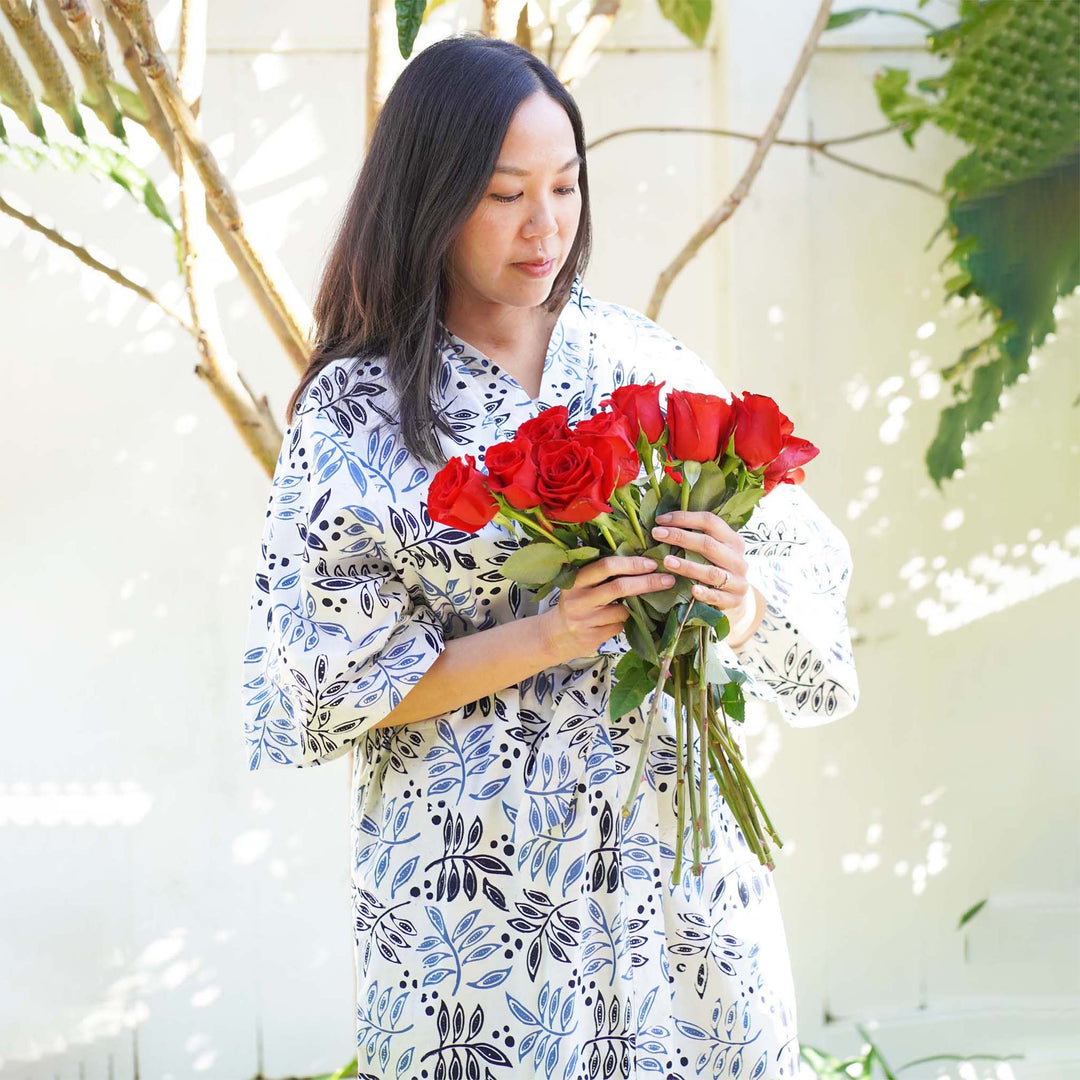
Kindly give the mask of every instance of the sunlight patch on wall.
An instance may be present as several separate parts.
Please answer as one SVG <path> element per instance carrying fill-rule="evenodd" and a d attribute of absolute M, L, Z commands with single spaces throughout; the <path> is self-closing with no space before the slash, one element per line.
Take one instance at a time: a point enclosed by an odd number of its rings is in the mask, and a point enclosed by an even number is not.
<path fill-rule="evenodd" d="M 118 783 L 102 782 L 93 783 L 71 782 L 62 785 L 56 782 L 30 783 L 0 783 L 0 826 L 42 827 L 134 825 L 143 820 L 153 805 L 153 797 L 135 781 L 122 781 Z"/>
<path fill-rule="evenodd" d="M 938 596 L 922 598 L 916 606 L 916 615 L 926 623 L 928 632 L 936 636 L 1035 597 L 1080 577 L 1080 529 L 1080 524 L 1069 529 L 1061 539 L 1044 542 L 1038 529 L 1029 530 L 1027 542 L 995 545 L 991 552 L 975 554 L 964 566 L 947 567 L 938 556 L 934 561 L 935 574 L 926 573 L 926 559 L 919 555 L 905 563 L 899 572 L 911 591 L 918 591 L 933 582 Z M 962 512 L 953 510 L 945 517 L 944 528 L 956 528 L 962 521 Z M 954 524 L 948 520 L 952 514 L 960 514 Z"/>

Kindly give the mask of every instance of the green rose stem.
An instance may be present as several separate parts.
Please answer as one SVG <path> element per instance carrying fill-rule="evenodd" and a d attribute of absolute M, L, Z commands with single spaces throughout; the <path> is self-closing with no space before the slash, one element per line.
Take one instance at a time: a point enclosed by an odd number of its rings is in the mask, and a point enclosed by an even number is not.
<path fill-rule="evenodd" d="M 684 702 L 686 734 L 685 738 L 686 748 L 685 771 L 691 819 L 693 858 L 692 872 L 698 875 L 702 874 L 700 813 L 693 775 L 694 719 L 694 698 L 690 691 L 696 685 L 697 673 L 691 668 L 692 675 L 686 677 L 686 689 Z M 689 662 L 684 660 L 683 667 L 684 673 Z"/>
<path fill-rule="evenodd" d="M 554 533 L 554 526 L 550 520 L 546 517 L 539 505 L 532 510 L 538 516 L 546 534 L 553 540 L 565 549 L 569 546 L 561 542 Z"/>
<path fill-rule="evenodd" d="M 659 499 L 661 492 L 659 484 L 654 469 L 653 456 L 657 449 L 653 444 L 646 441 L 644 444 L 645 453 L 638 452 L 644 463 L 650 484 Z"/>
<path fill-rule="evenodd" d="M 708 723 L 707 700 L 709 692 L 708 682 L 704 676 L 704 664 L 709 632 L 708 627 L 699 627 L 698 635 L 699 645 L 698 658 L 703 671 L 699 679 L 698 716 L 700 728 L 700 784 L 699 801 L 702 808 L 701 815 L 701 823 L 702 841 L 707 848 L 711 843 L 707 786 L 708 770 Z"/>
<path fill-rule="evenodd" d="M 764 864 L 767 860 L 763 850 L 763 840 L 758 830 L 751 808 L 747 806 L 744 795 L 733 775 L 729 757 L 721 748 L 713 752 L 716 756 L 718 769 L 722 772 L 724 779 L 722 787 L 724 797 L 750 851 L 758 857 L 760 863 Z"/>
<path fill-rule="evenodd" d="M 767 830 L 780 848 L 782 843 L 753 784 L 742 763 L 741 753 L 729 734 L 717 725 L 713 730 L 723 748 L 728 750 L 730 763 L 735 772 L 752 796 L 760 810 Z M 715 717 L 714 709 L 711 715 Z"/>
<path fill-rule="evenodd" d="M 496 513 L 493 519 L 496 523 L 507 527 L 509 531 L 514 532 L 512 526 L 516 523 L 523 525 L 531 539 L 554 542 L 565 549 L 566 545 L 536 522 L 504 507 Z"/>
<path fill-rule="evenodd" d="M 623 819 L 629 816 L 635 794 L 643 773 L 651 728 L 664 695 L 666 683 L 674 655 L 674 650 L 693 606 L 688 604 L 678 627 L 678 631 L 660 659 L 659 673 L 649 711 L 643 736 L 643 742 L 636 769 L 632 779 L 627 797 L 622 808 Z M 674 681 L 677 692 L 679 683 L 677 677 Z"/>
<path fill-rule="evenodd" d="M 618 545 L 612 536 L 606 520 L 607 514 L 601 514 L 595 519 L 600 530 L 613 553 L 617 550 Z"/>
<path fill-rule="evenodd" d="M 624 508 L 640 543 L 643 551 L 650 546 L 644 535 L 633 497 L 626 491 L 628 484 L 614 490 L 613 495 Z"/>
<path fill-rule="evenodd" d="M 682 764 L 683 756 L 682 697 L 682 681 L 679 661 L 675 665 L 674 683 L 676 746 L 677 777 L 676 784 L 676 798 L 677 816 L 675 846 L 675 859 L 673 869 L 674 882 L 679 883 L 681 875 L 685 820 L 682 792 L 684 780 Z"/>

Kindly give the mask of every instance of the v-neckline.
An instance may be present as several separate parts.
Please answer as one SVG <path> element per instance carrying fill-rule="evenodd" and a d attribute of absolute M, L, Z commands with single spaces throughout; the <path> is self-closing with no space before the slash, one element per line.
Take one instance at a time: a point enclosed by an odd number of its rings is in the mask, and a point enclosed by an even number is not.
<path fill-rule="evenodd" d="M 442 323 L 439 323 L 450 342 L 468 353 L 470 357 L 480 361 L 493 377 L 501 378 L 507 381 L 518 390 L 533 410 L 539 408 L 546 399 L 546 392 L 549 380 L 556 367 L 555 355 L 564 336 L 561 325 L 569 307 L 574 302 L 577 289 L 576 277 L 569 294 L 552 325 L 545 351 L 544 363 L 541 372 L 539 389 L 535 397 L 506 369 L 477 347 L 454 333 Z"/>

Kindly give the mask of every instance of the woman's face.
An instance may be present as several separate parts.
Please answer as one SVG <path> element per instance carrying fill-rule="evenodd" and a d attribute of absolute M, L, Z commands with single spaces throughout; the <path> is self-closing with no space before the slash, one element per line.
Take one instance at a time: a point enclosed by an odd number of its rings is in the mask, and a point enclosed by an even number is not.
<path fill-rule="evenodd" d="M 493 174 L 480 202 L 463 227 L 453 248 L 454 288 L 466 294 L 457 299 L 486 301 L 520 307 L 540 305 L 549 295 L 556 276 L 567 259 L 577 231 L 581 210 L 581 194 L 577 180 L 579 167 L 573 129 L 565 110 L 545 93 L 538 92 L 523 100 L 513 115 Z M 550 266 L 538 277 L 525 271 L 518 264 L 542 259 L 550 260 Z"/>

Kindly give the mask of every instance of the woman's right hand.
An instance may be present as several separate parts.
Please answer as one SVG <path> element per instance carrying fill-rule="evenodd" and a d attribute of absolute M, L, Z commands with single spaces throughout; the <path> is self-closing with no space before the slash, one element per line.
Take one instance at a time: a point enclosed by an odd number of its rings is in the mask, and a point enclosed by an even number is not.
<path fill-rule="evenodd" d="M 621 632 L 630 612 L 626 606 L 618 602 L 622 597 L 671 588 L 675 580 L 670 573 L 656 572 L 656 561 L 643 556 L 625 556 L 611 555 L 582 566 L 578 569 L 573 587 L 560 590 L 557 605 L 538 615 L 542 648 L 553 664 L 594 654 L 602 643 Z"/>

